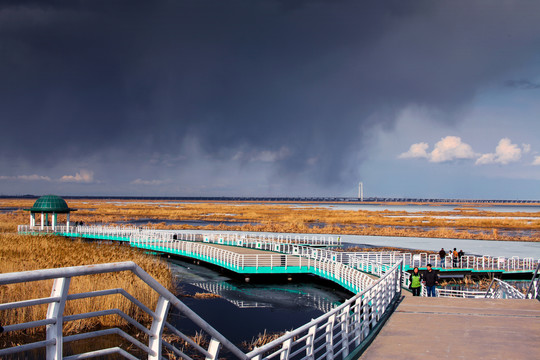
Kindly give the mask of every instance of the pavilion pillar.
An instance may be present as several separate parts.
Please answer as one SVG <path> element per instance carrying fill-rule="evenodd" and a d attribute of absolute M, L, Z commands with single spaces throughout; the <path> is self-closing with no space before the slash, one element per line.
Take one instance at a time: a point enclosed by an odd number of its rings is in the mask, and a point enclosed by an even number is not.
<path fill-rule="evenodd" d="M 69 232 L 70 220 L 70 213 L 67 213 L 67 218 L 66 225 L 68 229 L 67 228 L 67 232 Z"/>
<path fill-rule="evenodd" d="M 41 230 L 45 229 L 44 228 L 44 215 L 42 211 L 41 213 Z"/>
<path fill-rule="evenodd" d="M 31 211 L 30 216 L 30 226 L 33 227 L 35 226 L 35 213 L 32 213 Z"/>
<path fill-rule="evenodd" d="M 57 221 L 57 214 L 53 212 L 52 217 L 52 230 L 55 230 L 56 225 Z"/>

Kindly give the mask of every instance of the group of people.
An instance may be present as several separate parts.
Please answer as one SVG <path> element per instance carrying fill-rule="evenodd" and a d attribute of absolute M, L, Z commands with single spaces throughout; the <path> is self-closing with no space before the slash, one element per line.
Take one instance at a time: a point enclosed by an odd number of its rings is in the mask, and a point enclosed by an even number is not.
<path fill-rule="evenodd" d="M 436 297 L 436 287 L 439 283 L 439 277 L 437 272 L 433 270 L 431 264 L 427 264 L 427 269 L 424 273 L 420 274 L 418 267 L 415 267 L 411 276 L 410 288 L 414 296 L 420 296 L 421 288 L 422 284 L 424 284 L 426 288 L 428 297 Z"/>
<path fill-rule="evenodd" d="M 447 256 L 447 255 L 451 257 L 454 268 L 455 267 L 459 264 L 461 257 L 465 255 L 464 254 L 463 250 L 459 250 L 459 253 L 455 247 L 452 252 L 450 249 L 447 253 L 442 247 L 439 253 L 441 267 L 445 267 L 445 260 Z"/>
<path fill-rule="evenodd" d="M 410 288 L 414 296 L 420 296 L 421 288 L 422 284 L 424 284 L 426 288 L 428 297 L 436 297 L 436 287 L 439 283 L 438 271 L 434 271 L 431 264 L 427 264 L 427 270 L 422 273 L 419 272 L 419 268 L 415 267 L 411 276 Z M 463 250 L 457 251 L 457 247 L 447 252 L 442 247 L 439 253 L 441 267 L 445 267 L 445 260 L 448 254 L 451 258 L 454 267 L 457 267 L 461 258 L 464 254 Z"/>

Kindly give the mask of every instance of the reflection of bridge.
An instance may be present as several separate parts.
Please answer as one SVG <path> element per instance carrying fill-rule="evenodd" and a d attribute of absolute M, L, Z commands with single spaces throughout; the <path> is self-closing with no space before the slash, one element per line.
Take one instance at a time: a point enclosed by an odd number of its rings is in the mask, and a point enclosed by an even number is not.
<path fill-rule="evenodd" d="M 269 303 L 261 302 L 232 299 L 227 292 L 233 292 L 240 291 L 239 288 L 225 282 L 212 282 L 205 282 L 191 283 L 191 284 L 213 294 L 218 295 L 227 301 L 230 302 L 239 308 L 267 308 L 272 307 Z"/>
<path fill-rule="evenodd" d="M 191 283 L 194 285 L 206 291 L 220 296 L 240 308 L 262 308 L 273 307 L 269 302 L 249 301 L 233 299 L 232 300 L 230 292 L 239 292 L 244 293 L 244 290 L 226 282 L 212 282 L 207 282 Z M 316 294 L 312 294 L 296 291 L 297 294 L 302 297 L 303 305 L 314 308 L 324 313 L 328 312 L 339 304 L 334 303 L 322 296 Z M 291 290 L 286 290 L 290 292 Z"/>
<path fill-rule="evenodd" d="M 354 359 L 382 325 L 400 299 L 402 283 L 406 283 L 403 260 L 398 258 L 394 264 L 374 261 L 355 254 L 342 253 L 284 242 L 245 238 L 227 239 L 238 242 L 234 246 L 225 243 L 225 238 L 203 237 L 202 242 L 198 239 L 180 240 L 171 233 L 136 229 L 103 228 L 59 227 L 53 230 L 36 228 L 19 227 L 21 233 L 53 232 L 59 235 L 107 240 L 128 241 L 132 246 L 153 251 L 185 256 L 205 261 L 241 274 L 276 273 L 312 273 L 333 281 L 352 291 L 355 295 L 336 308 L 271 342 L 246 354 L 229 341 L 134 264 L 127 263 L 32 271 L 24 273 L 0 274 L 0 285 L 48 279 L 55 279 L 51 297 L 26 300 L 0 305 L 0 310 L 23 308 L 40 304 L 49 304 L 46 319 L 19 324 L 5 324 L 6 332 L 47 325 L 46 340 L 0 350 L 0 357 L 45 346 L 47 359 L 61 358 L 63 343 L 102 335 L 117 334 L 147 354 L 149 359 L 161 358 L 163 347 L 170 350 L 177 356 L 188 359 L 196 353 L 208 359 L 217 359 L 222 346 L 234 357 L 242 359 Z M 114 289 L 68 295 L 71 277 L 128 270 L 133 272 L 158 294 L 159 299 L 155 310 L 150 309 L 122 289 Z M 77 299 L 103 296 L 111 294 L 122 294 L 129 302 L 143 310 L 153 319 L 151 327 L 147 328 L 117 309 L 104 310 L 85 314 L 64 314 L 66 302 Z M 113 314 L 120 316 L 142 333 L 148 336 L 147 345 L 118 328 L 108 329 L 67 336 L 62 335 L 62 324 L 66 322 Z M 174 307 L 211 338 L 204 348 L 165 321 L 170 306 Z M 136 358 L 121 348 L 115 347 L 66 358 L 71 359 L 105 355 L 116 353 L 131 359 Z M 161 338 L 164 327 L 184 341 L 179 348 Z M 364 272 L 381 275 L 376 281 Z"/>

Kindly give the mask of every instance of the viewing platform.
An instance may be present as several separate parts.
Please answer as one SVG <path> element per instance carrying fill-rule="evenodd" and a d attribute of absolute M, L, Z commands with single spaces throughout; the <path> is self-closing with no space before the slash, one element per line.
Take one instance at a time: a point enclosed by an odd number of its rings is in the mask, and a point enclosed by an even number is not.
<path fill-rule="evenodd" d="M 540 301 L 532 299 L 525 300 L 509 299 L 462 299 L 414 297 L 407 295 L 403 299 L 375 339 L 361 357 L 362 360 L 401 359 L 529 359 L 539 358 L 540 353 Z"/>

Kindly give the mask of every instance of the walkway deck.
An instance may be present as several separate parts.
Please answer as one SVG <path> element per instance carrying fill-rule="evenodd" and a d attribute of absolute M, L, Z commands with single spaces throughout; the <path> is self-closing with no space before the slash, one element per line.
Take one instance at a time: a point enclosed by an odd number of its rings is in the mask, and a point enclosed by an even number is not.
<path fill-rule="evenodd" d="M 540 350 L 540 302 L 536 300 L 455 299 L 443 298 L 426 298 L 406 296 L 361 358 L 366 360 L 377 359 L 527 359 L 539 358 Z"/>

